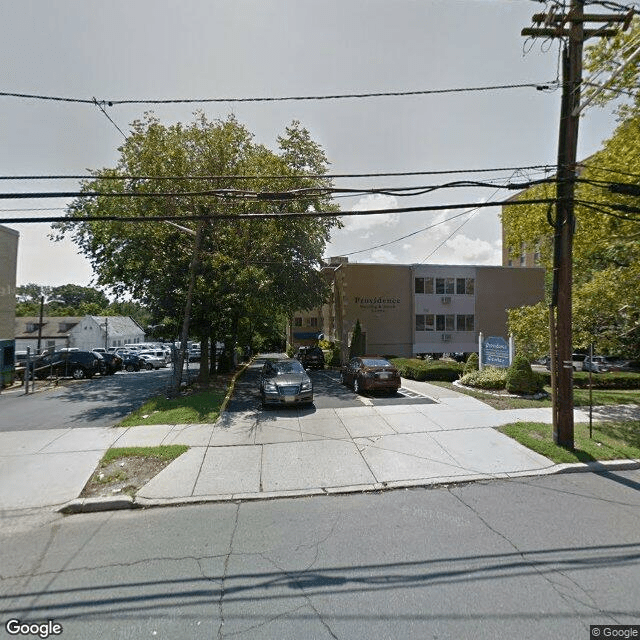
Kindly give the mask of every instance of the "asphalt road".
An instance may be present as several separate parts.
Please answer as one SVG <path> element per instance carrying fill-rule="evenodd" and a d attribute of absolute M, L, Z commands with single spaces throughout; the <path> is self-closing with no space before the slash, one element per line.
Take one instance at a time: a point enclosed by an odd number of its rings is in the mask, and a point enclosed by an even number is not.
<path fill-rule="evenodd" d="M 25 622 L 52 620 L 62 625 L 65 640 L 93 638 L 249 639 L 316 640 L 440 639 L 485 640 L 541 639 L 588 640 L 590 624 L 640 624 L 640 471 L 599 474 L 586 473 L 356 495 L 206 505 L 59 517 L 40 525 L 5 514 L 0 524 L 0 623 L 13 618 Z"/>
<path fill-rule="evenodd" d="M 170 382 L 171 370 L 167 368 L 154 371 L 143 371 L 135 373 L 120 372 L 114 375 L 105 377 L 97 376 L 89 380 L 65 380 L 62 386 L 26 395 L 21 391 L 5 392 L 0 395 L 0 431 L 13 431 L 39 429 L 98 427 L 110 426 L 116 423 L 150 397 L 164 390 Z"/>

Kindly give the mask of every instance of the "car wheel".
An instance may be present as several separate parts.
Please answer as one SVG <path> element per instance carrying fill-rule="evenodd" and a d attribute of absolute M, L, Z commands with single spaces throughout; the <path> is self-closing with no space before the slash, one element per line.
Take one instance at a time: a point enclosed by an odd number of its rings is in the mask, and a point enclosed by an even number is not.
<path fill-rule="evenodd" d="M 360 394 L 361 393 L 361 389 L 359 381 L 357 377 L 354 380 L 353 385 L 353 389 L 356 394 Z"/>
<path fill-rule="evenodd" d="M 71 376 L 75 379 L 79 380 L 85 378 L 85 372 L 83 368 L 78 366 L 72 368 L 71 372 Z"/>
<path fill-rule="evenodd" d="M 153 365 L 151 363 L 147 363 L 145 366 L 145 369 L 150 370 L 154 369 L 153 368 Z"/>
<path fill-rule="evenodd" d="M 133 364 L 127 364 L 125 368 L 127 372 L 131 372 L 135 371 L 135 368 Z"/>

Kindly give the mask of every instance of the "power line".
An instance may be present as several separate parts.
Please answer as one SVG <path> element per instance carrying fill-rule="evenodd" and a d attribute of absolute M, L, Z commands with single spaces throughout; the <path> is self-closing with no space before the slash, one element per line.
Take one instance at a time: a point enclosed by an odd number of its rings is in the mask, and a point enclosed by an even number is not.
<path fill-rule="evenodd" d="M 120 216 L 114 215 L 98 216 L 94 215 L 77 217 L 58 216 L 48 217 L 16 218 L 0 219 L 0 223 L 48 223 L 55 222 L 76 223 L 106 221 L 123 222 L 144 222 L 206 220 L 212 221 L 221 220 L 296 218 L 337 217 L 436 211 L 452 209 L 483 208 L 510 205 L 518 206 L 534 204 L 547 204 L 556 202 L 556 198 L 539 198 L 530 200 L 485 202 L 477 203 L 459 203 L 439 205 L 428 205 L 412 207 L 390 208 L 332 212 L 327 211 L 301 212 L 267 212 L 223 214 L 158 215 L 154 216 Z"/>
<path fill-rule="evenodd" d="M 34 100 L 100 105 L 107 107 L 122 105 L 151 105 L 174 104 L 216 103 L 282 102 L 287 101 L 318 101 L 388 97 L 398 97 L 477 92 L 526 88 L 533 88 L 539 91 L 557 89 L 559 84 L 555 81 L 538 83 L 519 83 L 483 86 L 436 89 L 356 93 L 270 97 L 243 97 L 201 98 L 191 99 L 185 98 L 163 99 L 93 99 L 10 92 L 0 92 L 0 96 Z"/>
<path fill-rule="evenodd" d="M 428 226 L 422 228 L 387 242 L 382 243 L 368 248 L 340 254 L 344 256 L 348 256 L 366 252 L 393 244 L 433 228 L 450 221 L 469 214 L 474 211 L 472 208 L 471 210 L 460 213 Z"/>
<path fill-rule="evenodd" d="M 527 166 L 465 169 L 455 169 L 427 171 L 379 172 L 327 174 L 260 175 L 256 174 L 226 175 L 213 175 L 161 176 L 128 174 L 124 175 L 109 175 L 103 176 L 87 174 L 68 175 L 70 174 L 0 176 L 0 180 L 57 180 L 88 179 L 109 181 L 114 180 L 147 180 L 151 181 L 174 180 L 236 180 L 281 179 L 286 180 L 307 178 L 312 179 L 372 178 L 379 177 L 400 177 L 455 174 L 472 173 L 488 173 L 504 171 L 530 171 L 539 170 L 545 172 L 556 171 L 556 165 L 540 164 Z"/>

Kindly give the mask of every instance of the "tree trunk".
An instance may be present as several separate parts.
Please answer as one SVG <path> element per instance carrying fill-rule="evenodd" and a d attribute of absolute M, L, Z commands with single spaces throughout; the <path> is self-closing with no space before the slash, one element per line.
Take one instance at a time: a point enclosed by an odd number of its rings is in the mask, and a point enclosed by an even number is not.
<path fill-rule="evenodd" d="M 209 371 L 209 335 L 205 335 L 200 337 L 201 345 L 200 368 L 198 379 L 201 385 L 208 386 L 210 380 Z"/>

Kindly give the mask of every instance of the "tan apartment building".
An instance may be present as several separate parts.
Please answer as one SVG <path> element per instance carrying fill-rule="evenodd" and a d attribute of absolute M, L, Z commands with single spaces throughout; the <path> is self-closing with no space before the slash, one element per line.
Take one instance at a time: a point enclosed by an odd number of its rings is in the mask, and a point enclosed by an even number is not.
<path fill-rule="evenodd" d="M 16 303 L 16 288 L 17 254 L 19 233 L 13 229 L 0 225 L 0 384 L 9 383 L 13 375 L 15 345 L 14 340 L 14 327 Z"/>
<path fill-rule="evenodd" d="M 468 352 L 478 352 L 478 335 L 507 337 L 507 309 L 536 303 L 544 298 L 544 270 L 540 268 L 514 269 L 494 266 L 442 265 L 404 265 L 349 263 L 345 258 L 331 259 L 323 271 L 331 287 L 331 297 L 323 307 L 307 314 L 295 314 L 289 332 L 289 342 L 294 346 L 311 343 L 321 335 L 326 339 L 340 344 L 343 362 L 347 357 L 355 322 L 360 322 L 368 353 L 409 357 L 418 354 Z M 313 331 L 304 331 L 307 316 L 319 318 Z"/>

